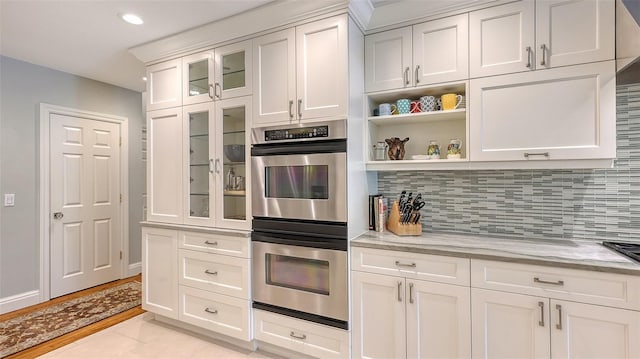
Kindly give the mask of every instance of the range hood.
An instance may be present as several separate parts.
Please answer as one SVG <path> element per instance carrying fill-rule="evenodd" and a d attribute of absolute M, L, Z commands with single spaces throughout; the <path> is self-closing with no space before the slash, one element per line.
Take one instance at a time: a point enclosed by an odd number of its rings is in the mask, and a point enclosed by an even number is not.
<path fill-rule="evenodd" d="M 631 77 L 635 77 L 636 80 L 630 82 L 638 82 L 640 77 L 640 1 L 636 0 L 616 0 L 616 62 L 618 74 L 618 78 Z M 627 72 L 633 72 L 633 75 Z"/>

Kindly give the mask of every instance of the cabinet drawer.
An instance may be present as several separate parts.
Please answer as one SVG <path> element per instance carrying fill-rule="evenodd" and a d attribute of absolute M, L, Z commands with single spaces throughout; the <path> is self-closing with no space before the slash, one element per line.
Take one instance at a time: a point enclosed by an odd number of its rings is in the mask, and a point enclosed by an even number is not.
<path fill-rule="evenodd" d="M 406 277 L 436 282 L 469 286 L 470 282 L 469 272 L 470 264 L 469 259 L 463 258 L 421 254 L 356 247 L 352 249 L 352 269 L 361 271 Z"/>
<path fill-rule="evenodd" d="M 179 303 L 180 308 L 179 317 L 180 320 L 200 327 L 232 337 L 247 341 L 251 340 L 250 322 L 250 317 L 251 305 L 249 300 L 241 299 L 184 286 L 179 286 L 179 293 L 180 298 Z"/>
<path fill-rule="evenodd" d="M 619 274 L 522 264 L 479 260 L 471 260 L 471 285 L 475 287 L 568 300 L 631 309 L 640 310 L 640 276 L 635 276 Z"/>
<path fill-rule="evenodd" d="M 240 257 L 249 258 L 249 247 L 250 239 L 246 237 L 224 236 L 226 235 L 181 231 L 179 239 L 179 248 L 204 251 L 209 253 L 213 253 Z"/>
<path fill-rule="evenodd" d="M 349 335 L 347 331 L 326 326 L 306 321 L 261 310 L 254 310 L 254 335 L 255 339 L 293 351 L 320 358 L 349 358 Z"/>
<path fill-rule="evenodd" d="M 229 295 L 245 299 L 249 299 L 250 276 L 249 269 L 249 259 L 244 259 L 181 249 L 179 252 L 179 284 L 185 285 L 222 294 Z"/>

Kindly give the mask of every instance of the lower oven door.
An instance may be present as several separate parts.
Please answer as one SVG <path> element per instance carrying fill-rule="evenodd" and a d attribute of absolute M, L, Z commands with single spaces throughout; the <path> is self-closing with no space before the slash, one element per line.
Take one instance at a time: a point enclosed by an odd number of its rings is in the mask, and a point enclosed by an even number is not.
<path fill-rule="evenodd" d="M 253 252 L 253 296 L 256 302 L 346 322 L 348 321 L 347 262 L 347 251 L 305 247 L 253 241 Z"/>

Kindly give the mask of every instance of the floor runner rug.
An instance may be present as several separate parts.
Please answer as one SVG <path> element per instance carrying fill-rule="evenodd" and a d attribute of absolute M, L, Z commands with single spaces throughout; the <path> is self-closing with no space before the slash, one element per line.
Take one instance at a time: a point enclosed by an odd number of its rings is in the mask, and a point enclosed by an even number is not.
<path fill-rule="evenodd" d="M 43 309 L 38 310 L 4 321 L 0 322 L 0 358 L 4 357 L 42 343 L 80 328 L 89 325 L 137 306 L 141 304 L 141 283 L 136 281 L 125 283 L 84 296 L 66 301 Z"/>

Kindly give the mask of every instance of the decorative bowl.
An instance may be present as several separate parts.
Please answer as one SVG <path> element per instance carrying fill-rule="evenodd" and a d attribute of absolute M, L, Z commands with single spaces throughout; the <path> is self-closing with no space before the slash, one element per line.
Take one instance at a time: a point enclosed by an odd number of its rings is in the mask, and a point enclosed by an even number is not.
<path fill-rule="evenodd" d="M 229 145 L 224 145 L 224 148 L 223 148 L 225 156 L 232 162 L 244 162 L 245 160 L 245 145 L 241 144 L 233 144 Z"/>

